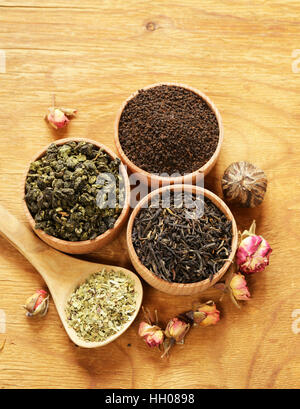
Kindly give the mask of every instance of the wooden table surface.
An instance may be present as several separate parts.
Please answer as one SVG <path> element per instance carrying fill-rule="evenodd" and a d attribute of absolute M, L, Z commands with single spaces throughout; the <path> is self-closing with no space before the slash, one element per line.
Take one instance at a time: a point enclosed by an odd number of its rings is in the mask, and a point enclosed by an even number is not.
<path fill-rule="evenodd" d="M 25 223 L 21 200 L 21 180 L 25 167 L 36 152 L 50 142 L 65 136 L 88 137 L 101 142 L 114 149 L 113 124 L 119 106 L 132 92 L 148 84 L 164 81 L 185 83 L 203 91 L 215 102 L 223 117 L 225 138 L 218 164 L 205 180 L 206 187 L 220 195 L 220 177 L 232 161 L 249 160 L 266 171 L 269 182 L 267 194 L 262 206 L 251 211 L 231 207 L 240 229 L 248 228 L 253 218 L 257 219 L 258 233 L 263 234 L 273 248 L 269 268 L 251 277 L 249 283 L 252 299 L 239 310 L 226 297 L 219 305 L 222 317 L 218 325 L 204 329 L 195 329 L 187 336 L 185 346 L 175 346 L 169 359 L 161 360 L 159 350 L 150 350 L 136 334 L 141 314 L 130 329 L 114 343 L 97 350 L 83 350 L 70 343 L 51 300 L 49 314 L 42 320 L 27 319 L 21 306 L 27 297 L 44 283 L 33 267 L 4 239 L 0 238 L 0 345 L 6 337 L 6 344 L 0 355 L 0 388 L 298 388 L 300 375 L 299 354 L 300 312 L 299 269 L 300 168 L 299 115 L 300 93 L 300 5 L 298 0 L 235 0 L 228 2 L 220 0 L 127 1 L 59 0 L 40 1 L 0 0 L 0 203 Z M 196 297 L 176 297 L 163 294 L 144 284 L 144 305 L 152 309 L 156 308 L 163 322 L 190 307 L 193 301 L 212 299 L 218 302 L 219 294 L 215 289 Z M 44 122 L 43 117 L 51 103 L 52 93 L 56 94 L 58 104 L 77 108 L 79 113 L 66 130 L 57 133 Z M 129 267 L 124 233 L 98 253 L 85 258 Z"/>

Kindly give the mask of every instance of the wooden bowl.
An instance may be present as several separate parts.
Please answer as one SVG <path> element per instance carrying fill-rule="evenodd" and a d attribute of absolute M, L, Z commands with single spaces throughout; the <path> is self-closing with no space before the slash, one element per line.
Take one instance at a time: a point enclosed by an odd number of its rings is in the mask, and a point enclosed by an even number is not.
<path fill-rule="evenodd" d="M 46 243 L 50 246 L 62 252 L 73 254 L 85 254 L 97 251 L 109 242 L 111 242 L 118 234 L 126 222 L 129 215 L 130 207 L 130 188 L 129 179 L 124 165 L 121 163 L 120 169 L 124 179 L 125 195 L 125 202 L 124 207 L 118 219 L 117 219 L 113 228 L 108 230 L 94 239 L 90 240 L 74 242 L 64 240 L 48 235 L 42 230 L 35 228 L 35 222 L 27 206 L 25 198 L 25 184 L 30 165 L 27 166 L 23 183 L 23 195 L 24 193 L 23 201 L 25 213 L 30 225 L 36 234 Z M 91 143 L 96 146 L 103 149 L 112 159 L 116 159 L 117 155 L 111 150 L 104 145 L 95 141 L 85 138 L 67 138 L 54 142 L 58 145 L 62 145 L 70 141 Z M 30 163 L 37 160 L 43 156 L 50 145 L 43 149 L 37 154 L 33 158 Z"/>
<path fill-rule="evenodd" d="M 131 261 L 135 269 L 144 280 L 153 287 L 163 292 L 174 295 L 190 295 L 199 293 L 206 290 L 220 280 L 231 264 L 234 258 L 236 252 L 238 240 L 238 233 L 235 220 L 230 210 L 224 202 L 217 196 L 213 193 L 200 187 L 189 185 L 174 185 L 160 188 L 150 193 L 140 201 L 132 213 L 128 223 L 127 232 L 127 244 Z M 212 280 L 207 279 L 194 283 L 185 284 L 179 283 L 171 283 L 158 277 L 141 263 L 135 251 L 132 241 L 132 231 L 135 218 L 144 204 L 151 198 L 169 189 L 176 191 L 182 191 L 183 187 L 188 192 L 202 194 L 213 202 L 226 216 L 232 223 L 233 237 L 232 242 L 231 253 L 221 269 L 214 275 Z"/>
<path fill-rule="evenodd" d="M 184 88 L 193 92 L 202 98 L 212 110 L 217 118 L 219 129 L 219 139 L 217 147 L 211 158 L 202 167 L 195 171 L 184 176 L 174 177 L 163 177 L 152 174 L 138 167 L 127 157 L 122 148 L 119 138 L 119 124 L 122 113 L 127 103 L 137 95 L 139 91 L 134 92 L 131 96 L 124 101 L 119 110 L 115 121 L 114 134 L 115 144 L 119 155 L 124 164 L 125 164 L 131 173 L 140 173 L 140 179 L 144 184 L 153 185 L 159 187 L 168 185 L 185 183 L 188 184 L 195 184 L 198 176 L 206 176 L 212 169 L 216 163 L 217 160 L 220 153 L 224 133 L 222 119 L 220 114 L 217 108 L 211 100 L 202 92 L 196 89 L 181 83 L 171 83 L 165 82 L 163 83 L 158 83 L 152 84 L 143 88 L 145 90 L 162 85 L 178 86 Z"/>

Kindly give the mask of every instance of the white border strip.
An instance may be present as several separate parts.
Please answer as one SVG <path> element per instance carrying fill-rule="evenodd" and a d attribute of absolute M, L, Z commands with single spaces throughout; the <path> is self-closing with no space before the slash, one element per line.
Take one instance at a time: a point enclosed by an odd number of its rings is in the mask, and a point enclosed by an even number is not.
<path fill-rule="evenodd" d="M 0 334 L 5 334 L 6 332 L 6 314 L 4 310 L 2 309 L 0 309 Z"/>
<path fill-rule="evenodd" d="M 300 73 L 300 49 L 294 49 L 292 52 L 292 58 L 294 58 L 294 61 L 292 63 L 292 72 L 296 74 L 299 73 Z"/>
<path fill-rule="evenodd" d="M 5 74 L 6 72 L 6 52 L 4 50 L 0 50 L 0 74 Z"/>
<path fill-rule="evenodd" d="M 294 309 L 292 313 L 292 318 L 296 318 L 295 319 L 292 323 L 292 332 L 295 334 L 299 334 L 300 332 L 300 309 Z"/>

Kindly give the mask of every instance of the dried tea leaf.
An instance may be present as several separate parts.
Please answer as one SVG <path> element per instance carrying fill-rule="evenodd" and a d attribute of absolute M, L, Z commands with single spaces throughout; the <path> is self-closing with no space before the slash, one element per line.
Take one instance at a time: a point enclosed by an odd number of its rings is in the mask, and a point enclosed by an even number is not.
<path fill-rule="evenodd" d="M 78 336 L 89 342 L 102 342 L 119 331 L 130 319 L 136 308 L 136 294 L 134 281 L 123 272 L 108 271 L 104 269 L 100 272 L 93 274 L 82 284 L 75 290 L 68 301 L 66 309 L 66 314 L 69 325 L 75 330 Z"/>
<path fill-rule="evenodd" d="M 161 279 L 169 282 L 184 283 L 193 283 L 208 279 L 212 280 L 215 275 L 223 266 L 228 259 L 231 251 L 233 230 L 232 223 L 222 211 L 207 197 L 203 198 L 199 195 L 195 195 L 189 192 L 170 192 L 168 208 L 166 199 L 161 195 L 155 195 L 147 208 L 142 208 L 135 218 L 132 230 L 132 242 L 137 255 L 143 265 Z"/>
<path fill-rule="evenodd" d="M 125 196 L 124 182 L 119 170 L 120 162 L 119 158 L 114 160 L 104 151 L 91 143 L 74 141 L 61 145 L 51 144 L 43 157 L 31 164 L 26 180 L 25 191 L 25 198 L 28 208 L 36 223 L 35 227 L 54 237 L 69 241 L 81 241 L 95 238 L 113 227 L 121 212 L 124 204 Z"/>

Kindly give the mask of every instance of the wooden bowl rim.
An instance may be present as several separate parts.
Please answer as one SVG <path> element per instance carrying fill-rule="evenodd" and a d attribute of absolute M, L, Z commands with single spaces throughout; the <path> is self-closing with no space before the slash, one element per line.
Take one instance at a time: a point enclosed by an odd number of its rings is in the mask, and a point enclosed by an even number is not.
<path fill-rule="evenodd" d="M 54 143 L 57 145 L 63 145 L 69 142 L 85 142 L 90 143 L 104 150 L 113 160 L 119 157 L 112 150 L 103 144 L 88 138 L 78 138 L 68 137 L 70 138 L 65 138 L 52 142 L 38 152 L 32 159 L 26 169 L 23 184 L 23 203 L 26 216 L 33 230 L 39 232 L 39 236 L 44 240 L 48 240 L 62 246 L 70 246 L 74 248 L 79 247 L 87 247 L 91 244 L 97 243 L 110 236 L 114 231 L 123 221 L 130 206 L 130 185 L 128 175 L 121 160 L 120 167 L 124 179 L 125 189 L 125 203 L 121 213 L 120 214 L 113 227 L 94 239 L 73 242 L 57 238 L 46 233 L 43 230 L 35 228 L 35 222 L 27 206 L 25 198 L 25 191 L 26 181 L 30 166 L 31 163 L 39 159 L 43 156 L 50 145 Z"/>
<path fill-rule="evenodd" d="M 218 109 L 211 99 L 203 92 L 195 88 L 182 83 L 170 82 L 158 82 L 141 88 L 130 95 L 121 105 L 117 113 L 114 126 L 114 138 L 118 153 L 125 164 L 136 173 L 140 173 L 149 180 L 151 179 L 155 181 L 166 183 L 182 183 L 182 178 L 186 178 L 188 180 L 206 171 L 215 162 L 219 155 L 224 137 L 224 132 L 222 118 Z M 138 94 L 140 90 L 147 90 L 161 85 L 165 85 L 181 87 L 193 92 L 204 100 L 212 110 L 217 118 L 219 129 L 219 140 L 215 152 L 207 162 L 200 168 L 193 172 L 177 177 L 162 177 L 148 172 L 140 168 L 131 161 L 123 151 L 119 138 L 119 122 L 124 109 L 128 102 Z"/>
<path fill-rule="evenodd" d="M 127 244 L 129 253 L 140 270 L 152 280 L 156 281 L 159 284 L 163 284 L 164 288 L 174 289 L 187 288 L 191 289 L 205 287 L 210 287 L 216 283 L 225 273 L 233 261 L 237 249 L 238 239 L 238 232 L 235 219 L 228 206 L 214 193 L 204 188 L 198 186 L 185 184 L 170 185 L 162 187 L 151 192 L 140 201 L 135 208 L 130 217 L 127 228 Z M 167 190 L 181 190 L 186 188 L 188 191 L 202 193 L 216 205 L 232 223 L 232 228 L 233 234 L 230 254 L 227 261 L 223 264 L 222 268 L 214 275 L 212 280 L 207 279 L 193 283 L 171 283 L 157 276 L 143 265 L 137 255 L 132 242 L 132 230 L 135 218 L 141 209 L 142 205 L 147 202 L 150 198 Z"/>

